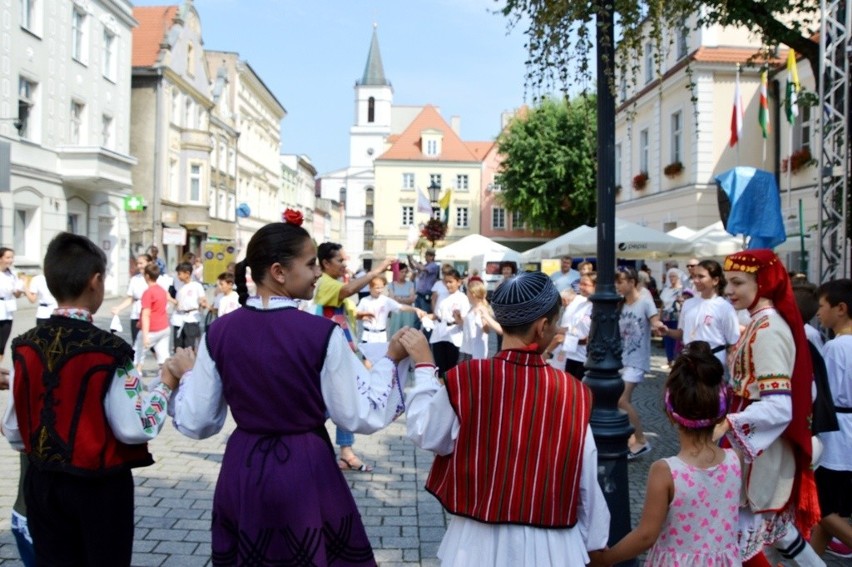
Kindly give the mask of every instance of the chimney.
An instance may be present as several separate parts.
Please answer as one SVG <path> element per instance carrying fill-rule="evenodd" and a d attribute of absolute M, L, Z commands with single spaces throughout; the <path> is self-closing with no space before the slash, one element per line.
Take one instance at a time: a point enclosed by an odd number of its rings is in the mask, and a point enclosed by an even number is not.
<path fill-rule="evenodd" d="M 460 116 L 451 116 L 451 122 L 450 122 L 452 130 L 454 131 L 457 136 L 461 137 L 461 131 L 460 133 L 461 124 L 461 120 Z"/>

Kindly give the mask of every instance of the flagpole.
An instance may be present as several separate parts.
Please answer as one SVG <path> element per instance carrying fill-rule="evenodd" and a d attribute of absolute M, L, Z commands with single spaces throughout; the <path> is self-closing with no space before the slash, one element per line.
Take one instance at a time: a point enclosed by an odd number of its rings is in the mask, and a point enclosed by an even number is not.
<path fill-rule="evenodd" d="M 791 188 L 792 180 L 791 181 L 792 170 L 793 139 L 793 133 L 795 122 L 789 125 L 788 132 L 788 152 L 786 177 L 787 185 L 787 209 L 790 210 L 792 206 L 792 193 Z"/>
<path fill-rule="evenodd" d="M 736 92 L 735 96 L 741 101 L 741 93 L 739 89 L 740 65 L 738 62 L 736 65 L 736 74 L 735 78 L 736 84 Z M 740 164 L 740 143 L 741 131 L 738 131 L 738 137 L 736 147 L 736 164 L 738 168 Z M 735 100 L 735 112 L 739 113 L 743 107 L 736 108 L 736 104 L 740 101 Z"/>

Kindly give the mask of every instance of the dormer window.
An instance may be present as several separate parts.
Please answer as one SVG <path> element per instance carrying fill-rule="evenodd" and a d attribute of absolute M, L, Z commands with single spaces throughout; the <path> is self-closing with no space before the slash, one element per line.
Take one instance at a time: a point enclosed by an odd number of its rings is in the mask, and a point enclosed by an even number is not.
<path fill-rule="evenodd" d="M 440 130 L 432 129 L 422 131 L 421 138 L 422 150 L 424 155 L 430 157 L 436 157 L 440 155 L 442 151 L 442 143 L 443 135 Z"/>

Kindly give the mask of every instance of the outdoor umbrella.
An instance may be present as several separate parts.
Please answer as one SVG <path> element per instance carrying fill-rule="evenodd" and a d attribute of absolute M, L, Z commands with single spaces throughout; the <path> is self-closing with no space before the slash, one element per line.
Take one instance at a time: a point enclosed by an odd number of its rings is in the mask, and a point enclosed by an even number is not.
<path fill-rule="evenodd" d="M 615 224 L 616 257 L 624 259 L 645 259 L 664 258 L 691 254 L 692 248 L 690 243 L 682 239 L 671 236 L 663 232 L 620 219 L 616 219 Z M 556 253 L 560 255 L 564 254 L 588 256 L 597 254 L 597 230 L 592 227 L 587 230 L 576 234 L 564 241 L 556 247 Z"/>
<path fill-rule="evenodd" d="M 479 254 L 490 252 L 511 252 L 512 249 L 486 237 L 478 234 L 474 234 L 464 237 L 453 243 L 436 250 L 436 257 L 440 260 L 452 260 L 469 261 L 472 256 Z"/>

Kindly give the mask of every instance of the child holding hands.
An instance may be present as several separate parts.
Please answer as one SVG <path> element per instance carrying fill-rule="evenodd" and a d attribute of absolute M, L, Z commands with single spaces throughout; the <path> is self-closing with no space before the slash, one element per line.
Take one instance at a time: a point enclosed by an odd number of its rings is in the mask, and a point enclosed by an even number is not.
<path fill-rule="evenodd" d="M 645 564 L 660 567 L 686 565 L 700 565 L 706 567 L 732 567 L 741 565 L 737 536 L 739 498 L 741 487 L 741 462 L 733 449 L 722 449 L 712 441 L 714 426 L 726 418 L 728 402 L 726 388 L 723 382 L 723 367 L 713 354 L 708 343 L 699 340 L 688 344 L 675 362 L 666 384 L 665 405 L 667 414 L 678 430 L 681 451 L 675 456 L 657 461 L 650 468 L 644 509 L 639 525 L 613 547 L 593 554 L 591 565 L 596 567 L 618 563 L 637 556 L 650 548 Z"/>

